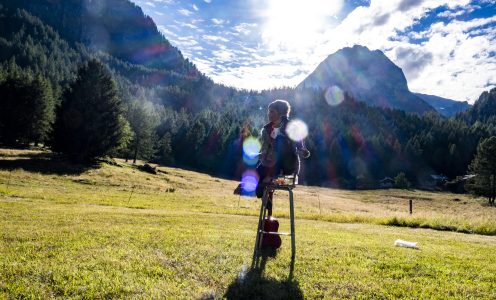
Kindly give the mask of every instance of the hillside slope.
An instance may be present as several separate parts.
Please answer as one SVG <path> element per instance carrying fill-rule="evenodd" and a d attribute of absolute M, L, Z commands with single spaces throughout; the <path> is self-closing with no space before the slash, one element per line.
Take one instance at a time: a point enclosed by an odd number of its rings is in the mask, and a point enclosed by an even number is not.
<path fill-rule="evenodd" d="M 158 30 L 152 19 L 144 14 L 140 7 L 127 0 L 105 0 L 95 1 L 81 0 L 59 1 L 41 0 L 37 1 L 23 0 L 7 0 L 2 4 L 11 10 L 22 9 L 39 18 L 45 23 L 57 31 L 62 38 L 69 42 L 72 46 L 81 43 L 94 51 L 101 51 L 129 63 L 142 65 L 146 67 L 177 72 L 181 74 L 197 74 L 198 72 L 194 66 L 184 58 L 178 49 L 172 46 L 169 42 Z"/>

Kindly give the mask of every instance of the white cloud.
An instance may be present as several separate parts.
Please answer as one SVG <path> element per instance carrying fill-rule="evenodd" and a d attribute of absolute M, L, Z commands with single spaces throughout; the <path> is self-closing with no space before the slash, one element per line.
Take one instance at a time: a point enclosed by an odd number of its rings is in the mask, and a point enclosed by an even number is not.
<path fill-rule="evenodd" d="M 488 54 L 496 52 L 496 38 L 494 26 L 480 31 L 476 30 L 484 25 L 495 24 L 496 17 L 484 19 L 477 19 L 469 21 L 454 21 L 448 24 L 439 23 L 432 26 L 428 33 L 429 40 L 423 44 L 423 48 L 433 54 L 433 62 L 425 68 L 420 76 L 410 81 L 410 88 L 417 91 L 436 94 L 457 100 L 465 100 L 472 102 L 477 99 L 481 92 L 485 89 L 488 82 L 496 83 L 496 58 Z M 470 35 L 474 32 L 481 32 L 487 34 L 476 36 Z"/>
<path fill-rule="evenodd" d="M 236 32 L 241 33 L 245 35 L 247 35 L 253 31 L 251 30 L 255 30 L 258 25 L 254 23 L 240 23 L 233 27 L 233 28 Z"/>
<path fill-rule="evenodd" d="M 458 100 L 475 100 L 484 89 L 488 90 L 487 83 L 496 83 L 496 17 L 465 20 L 457 18 L 478 8 L 480 1 L 475 5 L 469 0 L 372 0 L 369 6 L 359 6 L 339 22 L 334 16 L 345 0 L 328 1 L 320 0 L 295 0 L 291 1 L 277 0 L 248 0 L 254 5 L 255 19 L 234 20 L 225 15 L 208 18 L 199 10 L 196 14 L 220 28 L 225 28 L 221 36 L 216 30 L 203 35 L 198 35 L 206 21 L 176 22 L 179 26 L 158 27 L 167 37 L 171 37 L 185 55 L 197 64 L 200 70 L 217 81 L 231 86 L 256 89 L 296 85 L 315 69 L 327 56 L 344 47 L 361 44 L 372 50 L 380 49 L 395 63 L 403 69 L 411 90 Z M 421 23 L 428 14 L 432 17 L 439 18 L 439 22 L 424 27 Z M 197 11 L 191 3 L 192 10 L 183 9 L 177 12 L 188 17 Z M 186 39 L 181 39 L 172 33 L 184 34 L 184 30 L 190 30 Z M 440 7 L 444 12 L 431 16 Z M 420 32 L 413 32 L 411 28 L 421 28 Z M 227 29 L 229 22 L 234 24 Z"/>
<path fill-rule="evenodd" d="M 197 29 L 199 28 L 195 25 L 189 23 L 185 23 L 180 25 L 184 26 L 182 27 L 187 27 L 193 29 Z"/>
<path fill-rule="evenodd" d="M 155 4 L 151 2 L 145 2 L 146 5 L 153 7 L 155 7 Z"/>
<path fill-rule="evenodd" d="M 219 60 L 223 62 L 228 62 L 233 60 L 234 57 L 235 59 L 235 54 L 231 51 L 226 50 L 222 50 L 220 51 L 216 51 L 214 52 L 214 56 Z"/>
<path fill-rule="evenodd" d="M 199 10 L 197 6 L 194 4 L 193 3 L 192 8 L 196 11 L 198 11 Z"/>
<path fill-rule="evenodd" d="M 183 15 L 185 16 L 189 16 L 193 14 L 194 13 L 189 10 L 182 8 L 183 9 L 179 9 L 178 12 Z"/>
<path fill-rule="evenodd" d="M 425 0 L 401 0 L 398 6 L 398 10 L 403 11 L 407 11 L 422 4 L 422 2 Z"/>
<path fill-rule="evenodd" d="M 290 65 L 254 65 L 250 66 L 244 66 L 231 70 L 223 70 L 211 76 L 216 82 L 219 82 L 229 86 L 248 89 L 257 89 L 257 90 L 288 86 L 295 76 L 295 74 L 301 73 L 298 67 Z M 295 81 L 300 81 L 304 79 L 305 75 L 301 74 Z M 264 76 L 260 76 L 260 74 L 267 74 Z"/>
<path fill-rule="evenodd" d="M 409 79 L 412 80 L 418 77 L 427 65 L 431 64 L 433 60 L 433 55 L 430 51 L 425 51 L 422 46 L 418 45 L 413 45 L 406 43 L 404 45 L 398 46 L 393 49 L 387 53 L 391 59 L 392 59 L 402 66 L 404 72 L 409 74 Z"/>
<path fill-rule="evenodd" d="M 229 40 L 225 38 L 220 36 L 208 35 L 204 35 L 203 38 L 204 40 L 211 41 L 217 41 L 228 42 Z"/>
<path fill-rule="evenodd" d="M 227 23 L 225 20 L 216 18 L 212 18 L 211 20 L 215 25 L 219 25 Z"/>
<path fill-rule="evenodd" d="M 197 67 L 202 72 L 209 74 L 211 74 L 215 71 L 213 67 L 214 63 L 210 60 L 203 59 L 199 58 L 196 58 L 192 60 Z"/>
<path fill-rule="evenodd" d="M 444 11 L 438 14 L 437 17 L 443 17 L 450 18 L 454 18 L 462 15 L 465 14 L 465 11 L 461 10 L 457 11 L 452 11 L 446 10 L 448 11 Z"/>
<path fill-rule="evenodd" d="M 166 38 L 173 37 L 177 37 L 177 34 L 172 31 L 168 29 L 164 26 L 163 25 L 159 25 L 156 27 L 160 30 L 159 31 L 163 33 Z"/>
<path fill-rule="evenodd" d="M 185 51 L 191 47 L 199 45 L 199 44 L 195 39 L 195 37 L 191 36 L 179 36 L 181 37 L 177 37 L 174 39 L 174 43 L 178 45 L 180 47 L 185 47 L 185 49 L 180 49 L 181 51 Z"/>
<path fill-rule="evenodd" d="M 213 0 L 204 0 L 204 2 L 210 4 L 212 1 Z"/>

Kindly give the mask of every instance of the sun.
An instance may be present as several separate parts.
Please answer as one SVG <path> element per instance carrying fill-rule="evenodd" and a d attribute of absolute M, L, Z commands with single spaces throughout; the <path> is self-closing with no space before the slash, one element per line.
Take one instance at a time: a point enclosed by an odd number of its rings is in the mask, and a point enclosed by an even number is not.
<path fill-rule="evenodd" d="M 323 31 L 326 25 L 335 21 L 335 16 L 341 9 L 343 5 L 343 0 L 271 0 L 267 2 L 267 7 L 264 11 L 263 16 L 265 20 L 262 31 L 262 39 L 272 48 L 305 48 L 313 44 Z"/>

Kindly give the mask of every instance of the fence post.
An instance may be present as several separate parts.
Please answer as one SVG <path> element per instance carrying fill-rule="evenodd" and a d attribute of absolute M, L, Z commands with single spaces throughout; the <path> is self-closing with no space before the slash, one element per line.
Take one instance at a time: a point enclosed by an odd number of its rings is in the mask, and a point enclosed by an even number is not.
<path fill-rule="evenodd" d="M 409 210 L 410 216 L 413 212 L 413 200 L 411 199 L 409 199 Z"/>

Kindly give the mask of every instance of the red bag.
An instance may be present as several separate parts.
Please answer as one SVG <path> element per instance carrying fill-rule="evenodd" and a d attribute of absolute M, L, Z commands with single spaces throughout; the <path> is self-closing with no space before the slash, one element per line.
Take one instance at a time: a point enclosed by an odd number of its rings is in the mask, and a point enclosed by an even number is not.
<path fill-rule="evenodd" d="M 270 247 L 276 249 L 278 249 L 281 245 L 282 241 L 280 236 L 272 234 L 264 233 L 262 243 L 262 247 Z M 265 219 L 264 227 L 264 231 L 267 232 L 278 232 L 279 224 L 278 220 L 276 218 L 270 217 Z"/>

